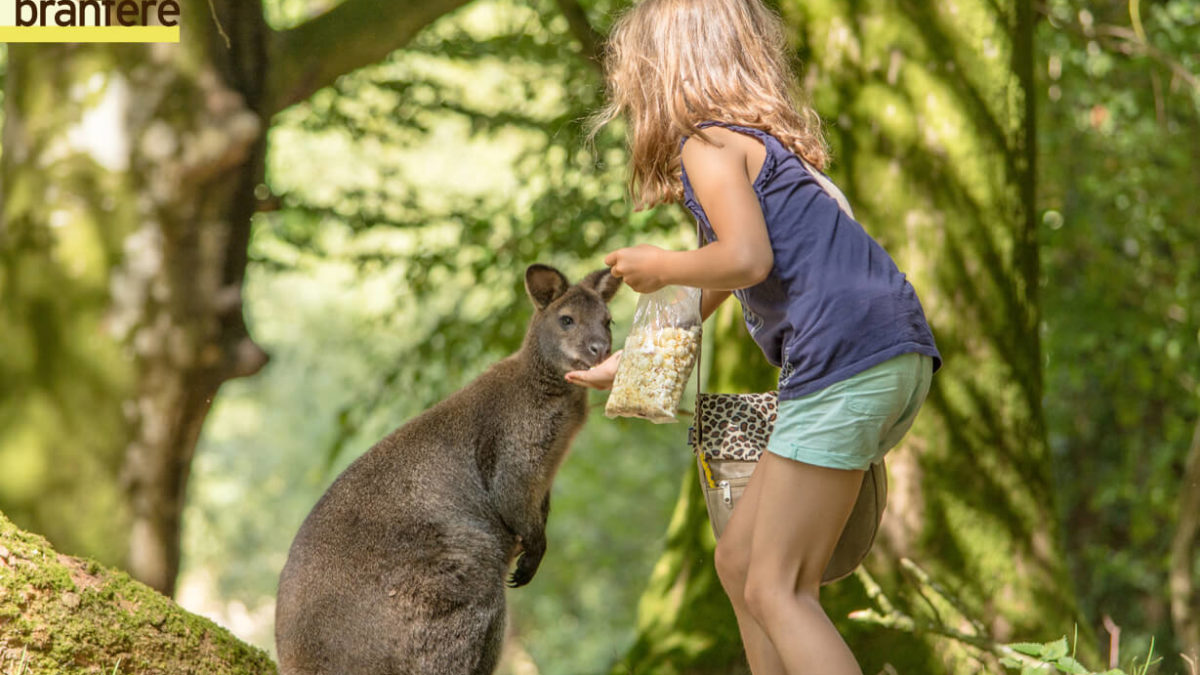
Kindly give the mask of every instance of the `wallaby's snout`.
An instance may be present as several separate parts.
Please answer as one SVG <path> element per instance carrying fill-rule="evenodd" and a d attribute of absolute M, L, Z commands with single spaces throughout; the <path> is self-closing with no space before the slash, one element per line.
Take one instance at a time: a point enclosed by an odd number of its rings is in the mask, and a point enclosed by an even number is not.
<path fill-rule="evenodd" d="M 573 370 L 586 369 L 601 363 L 611 352 L 611 317 L 607 305 L 621 284 L 621 279 L 612 276 L 607 268 L 592 272 L 575 286 L 571 286 L 564 275 L 555 268 L 535 263 L 526 270 L 526 285 L 527 291 L 537 310 L 528 333 L 528 338 L 536 341 L 539 353 L 545 362 L 561 374 Z"/>
<path fill-rule="evenodd" d="M 606 340 L 596 340 L 589 345 L 589 351 L 591 355 L 597 359 L 597 362 L 602 361 L 608 356 L 611 349 L 611 332 Z"/>
<path fill-rule="evenodd" d="M 586 344 L 585 355 L 581 360 L 586 362 L 588 368 L 597 365 L 607 358 L 610 353 L 611 347 L 611 330 L 605 324 L 603 337 L 598 337 Z"/>

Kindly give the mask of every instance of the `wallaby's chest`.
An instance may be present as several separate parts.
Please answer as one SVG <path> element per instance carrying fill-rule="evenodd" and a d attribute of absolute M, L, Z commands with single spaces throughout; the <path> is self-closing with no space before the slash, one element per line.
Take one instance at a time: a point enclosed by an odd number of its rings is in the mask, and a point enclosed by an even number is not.
<path fill-rule="evenodd" d="M 565 455 L 572 439 L 582 426 L 586 417 L 586 398 L 562 397 L 530 402 L 526 405 L 511 407 L 484 420 L 485 427 L 478 436 L 475 456 L 478 467 L 486 482 L 491 483 L 498 472 L 525 474 L 531 479 L 552 476 Z"/>
<path fill-rule="evenodd" d="M 582 425 L 586 416 L 586 408 L 571 396 L 541 401 L 527 407 L 525 411 L 509 422 L 515 437 L 509 441 L 523 447 L 531 458 L 546 457 L 564 452 L 571 439 Z"/>

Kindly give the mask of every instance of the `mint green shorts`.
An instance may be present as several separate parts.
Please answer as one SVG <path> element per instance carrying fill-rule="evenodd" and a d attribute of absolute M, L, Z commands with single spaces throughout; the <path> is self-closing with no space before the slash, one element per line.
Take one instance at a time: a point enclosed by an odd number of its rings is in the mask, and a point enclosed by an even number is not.
<path fill-rule="evenodd" d="M 829 468 L 864 470 L 883 459 L 888 450 L 897 445 L 912 425 L 929 391 L 932 378 L 932 359 L 925 355 L 911 353 L 898 356 L 842 381 L 797 399 L 781 401 L 777 420 L 767 449 L 774 454 L 801 462 Z"/>

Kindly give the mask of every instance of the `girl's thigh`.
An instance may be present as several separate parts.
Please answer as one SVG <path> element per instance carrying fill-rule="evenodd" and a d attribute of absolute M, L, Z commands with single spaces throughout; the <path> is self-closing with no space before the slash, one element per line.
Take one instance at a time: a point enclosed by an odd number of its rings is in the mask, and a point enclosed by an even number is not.
<path fill-rule="evenodd" d="M 750 544 L 749 575 L 770 586 L 786 586 L 793 591 L 807 590 L 815 592 L 857 499 L 863 478 L 863 471 L 828 468 L 792 460 L 770 453 L 764 453 L 751 481 L 757 483 Z"/>
<path fill-rule="evenodd" d="M 741 497 L 737 501 L 736 506 L 717 543 L 715 555 L 718 572 L 727 587 L 730 582 L 741 583 L 744 579 L 748 565 L 760 491 L 760 466 L 756 466 Z"/>

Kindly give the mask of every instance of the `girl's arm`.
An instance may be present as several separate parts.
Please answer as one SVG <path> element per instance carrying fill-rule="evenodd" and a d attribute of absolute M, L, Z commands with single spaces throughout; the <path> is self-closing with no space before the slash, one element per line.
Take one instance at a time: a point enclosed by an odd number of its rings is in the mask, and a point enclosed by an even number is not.
<path fill-rule="evenodd" d="M 717 240 L 697 250 L 685 251 L 668 251 L 649 245 L 640 245 L 615 251 L 605 258 L 605 263 L 611 266 L 614 275 L 622 278 L 637 292 L 651 292 L 666 285 L 677 284 L 716 290 L 734 290 L 755 285 L 767 277 L 773 265 L 773 255 L 764 219 L 747 166 L 747 143 L 758 144 L 757 140 L 720 128 L 711 128 L 705 131 L 723 144 L 719 147 L 697 138 L 683 145 L 682 160 L 695 194 L 713 227 Z"/>
<path fill-rule="evenodd" d="M 731 295 L 731 291 L 725 290 L 702 290 L 701 311 L 702 320 L 707 320 L 724 301 Z"/>

